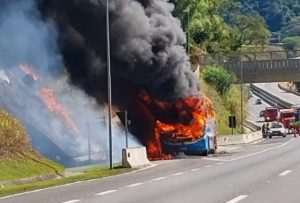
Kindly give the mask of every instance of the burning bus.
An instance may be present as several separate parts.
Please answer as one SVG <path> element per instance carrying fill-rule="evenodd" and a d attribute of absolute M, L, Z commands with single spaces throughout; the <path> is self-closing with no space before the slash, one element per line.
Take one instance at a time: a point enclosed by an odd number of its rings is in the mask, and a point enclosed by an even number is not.
<path fill-rule="evenodd" d="M 216 130 L 215 121 L 212 119 L 208 119 L 207 118 L 206 123 L 205 131 L 203 132 L 204 136 L 198 139 L 194 140 L 187 136 L 184 136 L 180 138 L 173 138 L 172 133 L 168 133 L 163 135 L 161 140 L 162 144 L 162 149 L 163 153 L 169 153 L 175 155 L 182 153 L 189 155 L 203 155 L 214 154 L 217 148 L 216 141 Z"/>

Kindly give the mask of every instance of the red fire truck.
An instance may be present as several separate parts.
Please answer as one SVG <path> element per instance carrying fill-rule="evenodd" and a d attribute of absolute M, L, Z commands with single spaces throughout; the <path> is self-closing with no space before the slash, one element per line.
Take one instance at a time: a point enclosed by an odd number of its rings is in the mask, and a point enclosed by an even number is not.
<path fill-rule="evenodd" d="M 264 113 L 264 118 L 265 122 L 276 121 L 278 117 L 278 109 L 275 107 L 266 107 Z"/>
<path fill-rule="evenodd" d="M 282 123 L 283 123 L 284 127 L 286 128 L 290 128 L 290 121 L 295 120 L 295 114 L 294 109 L 280 109 L 279 112 L 279 117 L 278 121 Z"/>

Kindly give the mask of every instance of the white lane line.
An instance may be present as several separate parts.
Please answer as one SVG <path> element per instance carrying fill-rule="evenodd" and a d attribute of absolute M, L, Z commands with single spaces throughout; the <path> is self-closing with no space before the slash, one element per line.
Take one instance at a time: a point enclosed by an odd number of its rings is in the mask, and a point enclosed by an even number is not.
<path fill-rule="evenodd" d="M 75 199 L 77 200 L 71 200 L 63 202 L 61 203 L 74 203 L 82 201 L 79 199 Z"/>
<path fill-rule="evenodd" d="M 185 172 L 180 172 L 178 173 L 172 174 L 173 176 L 177 176 L 185 174 L 183 173 Z"/>
<path fill-rule="evenodd" d="M 224 151 L 229 151 L 227 152 L 232 151 L 236 149 L 241 148 L 240 146 L 238 147 L 233 147 L 226 150 Z"/>
<path fill-rule="evenodd" d="M 292 172 L 292 170 L 287 170 L 279 174 L 279 176 L 285 176 Z"/>
<path fill-rule="evenodd" d="M 226 162 L 220 162 L 216 163 L 216 165 L 221 165 L 225 163 Z"/>
<path fill-rule="evenodd" d="M 236 161 L 242 159 L 253 156 L 265 153 L 266 152 L 281 148 L 293 141 L 295 140 L 292 139 L 284 143 L 274 147 L 269 148 L 264 150 L 249 154 L 239 157 L 232 159 L 227 159 L 229 160 L 224 159 L 212 158 L 202 158 L 205 160 L 219 161 L 228 162 Z"/>
<path fill-rule="evenodd" d="M 200 168 L 196 168 L 194 169 L 190 170 L 193 172 L 200 170 Z"/>
<path fill-rule="evenodd" d="M 106 195 L 112 193 L 117 192 L 117 190 L 110 190 L 106 191 L 94 194 L 97 196 L 101 196 Z"/>
<path fill-rule="evenodd" d="M 207 168 L 211 168 L 213 166 L 211 165 L 208 165 L 203 167 Z"/>
<path fill-rule="evenodd" d="M 145 183 L 135 183 L 133 184 L 125 186 L 127 187 L 135 187 L 143 184 Z"/>
<path fill-rule="evenodd" d="M 167 177 L 160 177 L 152 179 L 152 181 L 157 181 L 165 179 Z"/>
<path fill-rule="evenodd" d="M 236 203 L 248 197 L 248 195 L 241 195 L 237 197 L 225 203 Z"/>

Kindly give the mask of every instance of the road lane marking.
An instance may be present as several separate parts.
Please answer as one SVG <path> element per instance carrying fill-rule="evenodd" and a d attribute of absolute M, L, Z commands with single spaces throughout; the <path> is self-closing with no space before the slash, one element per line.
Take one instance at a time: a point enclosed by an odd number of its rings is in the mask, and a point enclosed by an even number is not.
<path fill-rule="evenodd" d="M 177 176 L 185 174 L 183 173 L 185 172 L 180 172 L 178 173 L 172 174 L 173 176 Z"/>
<path fill-rule="evenodd" d="M 127 187 L 135 187 L 143 184 L 145 183 L 135 183 L 133 184 L 125 186 Z"/>
<path fill-rule="evenodd" d="M 63 202 L 61 203 L 74 203 L 82 201 L 79 199 L 74 199 L 76 200 L 71 200 Z"/>
<path fill-rule="evenodd" d="M 242 156 L 232 159 L 227 159 L 229 160 L 224 159 L 214 158 L 202 158 L 205 160 L 219 161 L 228 162 L 236 161 L 242 159 L 257 155 L 262 154 L 266 152 L 281 148 L 293 141 L 295 140 L 291 139 L 289 141 L 285 142 L 284 143 L 274 147 L 269 148 L 264 150 L 249 154 Z"/>
<path fill-rule="evenodd" d="M 237 147 L 232 147 L 224 151 L 232 151 L 236 149 L 241 148 L 241 146 Z"/>
<path fill-rule="evenodd" d="M 216 163 L 216 165 L 221 165 L 225 163 L 226 162 L 220 162 Z"/>
<path fill-rule="evenodd" d="M 203 167 L 207 168 L 211 168 L 213 166 L 211 165 L 208 165 Z"/>
<path fill-rule="evenodd" d="M 287 170 L 279 174 L 279 176 L 285 176 L 292 172 L 291 170 Z"/>
<path fill-rule="evenodd" d="M 117 190 L 110 190 L 106 191 L 94 194 L 97 196 L 101 196 L 106 195 L 112 193 L 117 192 Z"/>
<path fill-rule="evenodd" d="M 167 177 L 160 177 L 152 179 L 152 181 L 157 181 L 165 179 Z"/>
<path fill-rule="evenodd" d="M 249 196 L 247 195 L 241 195 L 225 203 L 236 203 L 246 198 L 247 197 Z"/>
<path fill-rule="evenodd" d="M 194 169 L 190 170 L 193 172 L 200 170 L 200 168 L 196 168 Z"/>

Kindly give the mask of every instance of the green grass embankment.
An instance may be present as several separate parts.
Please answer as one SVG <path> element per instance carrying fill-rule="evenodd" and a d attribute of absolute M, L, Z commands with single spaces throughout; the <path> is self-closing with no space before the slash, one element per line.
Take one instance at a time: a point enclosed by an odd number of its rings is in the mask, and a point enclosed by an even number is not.
<path fill-rule="evenodd" d="M 119 167 L 112 170 L 108 168 L 100 167 L 94 167 L 96 168 L 92 168 L 80 171 L 80 174 L 78 175 L 68 177 L 64 177 L 60 179 L 57 179 L 49 180 L 21 185 L 10 186 L 2 188 L 0 188 L 0 197 L 2 196 L 14 194 L 24 192 L 55 186 L 81 181 L 95 179 L 111 176 L 126 173 L 132 171 L 133 171 L 133 169 L 125 168 L 121 168 Z"/>
<path fill-rule="evenodd" d="M 33 151 L 30 145 L 26 130 L 23 126 L 18 120 L 2 109 L 0 109 L 0 181 L 5 181 L 38 176 L 45 174 L 58 173 L 62 172 L 64 169 L 62 166 L 39 155 Z"/>

